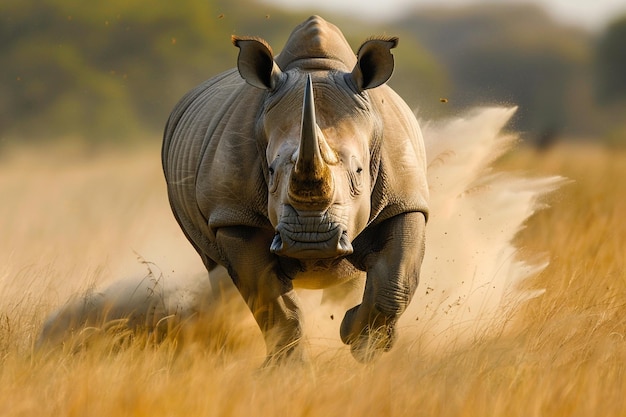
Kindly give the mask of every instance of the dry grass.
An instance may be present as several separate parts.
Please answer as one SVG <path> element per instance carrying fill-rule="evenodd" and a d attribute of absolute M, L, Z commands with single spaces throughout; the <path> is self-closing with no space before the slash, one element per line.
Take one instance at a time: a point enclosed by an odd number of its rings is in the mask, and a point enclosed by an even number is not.
<path fill-rule="evenodd" d="M 355 363 L 345 348 L 316 354 L 310 364 L 258 371 L 265 351 L 259 333 L 250 323 L 233 323 L 230 312 L 241 305 L 224 306 L 220 319 L 155 345 L 146 334 L 133 337 L 112 325 L 107 329 L 89 329 L 88 348 L 78 348 L 85 340 L 85 332 L 57 349 L 34 351 L 33 342 L 45 316 L 72 293 L 130 274 L 144 273 L 133 251 L 160 265 L 184 265 L 194 271 L 199 265 L 171 217 L 160 172 L 158 150 L 71 156 L 58 151 L 14 152 L 0 160 L 0 331 L 0 415 L 13 416 L 192 416 L 360 416 L 364 415 L 451 416 L 577 416 L 626 414 L 626 276 L 624 272 L 626 193 L 626 154 L 593 147 L 562 146 L 542 155 L 523 150 L 507 157 L 500 165 L 533 173 L 562 174 L 575 181 L 549 198 L 552 209 L 535 214 L 517 240 L 527 257 L 547 252 L 553 262 L 531 284 L 548 292 L 525 305 L 507 332 L 446 354 L 422 351 L 409 341 L 402 341 L 394 350 L 369 367 Z M 164 259 L 149 259 L 152 252 L 165 253 Z"/>

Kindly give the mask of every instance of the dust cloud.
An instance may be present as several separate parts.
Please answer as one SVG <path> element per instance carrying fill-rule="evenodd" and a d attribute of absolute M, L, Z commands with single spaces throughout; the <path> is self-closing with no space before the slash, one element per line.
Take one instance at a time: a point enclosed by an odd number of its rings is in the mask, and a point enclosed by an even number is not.
<path fill-rule="evenodd" d="M 400 338 L 423 349 L 451 349 L 460 344 L 500 331 L 521 303 L 542 293 L 540 289 L 529 289 L 523 283 L 546 267 L 548 259 L 532 262 L 521 258 L 513 241 L 527 219 L 537 210 L 542 208 L 541 197 L 559 187 L 565 179 L 559 177 L 537 177 L 521 173 L 498 172 L 493 166 L 494 162 L 518 142 L 518 136 L 502 131 L 516 108 L 479 108 L 455 119 L 422 124 L 428 158 L 428 178 L 430 190 L 430 216 L 427 228 L 427 252 L 422 268 L 420 283 L 412 302 L 400 321 L 398 329 Z M 147 244 L 142 252 L 149 261 L 139 266 L 148 269 L 148 274 L 134 274 L 135 278 L 118 281 L 104 288 L 73 299 L 50 316 L 44 326 L 40 340 L 60 338 L 68 328 L 103 316 L 105 309 L 108 319 L 128 316 L 149 326 L 175 321 L 182 323 L 228 298 L 239 297 L 224 270 L 218 270 L 209 277 L 202 272 L 200 263 L 189 250 L 178 258 L 171 242 L 159 239 Z M 322 291 L 300 291 L 303 306 L 308 343 L 315 350 L 345 349 L 339 338 L 339 326 L 346 310 L 354 305 L 353 299 L 341 305 L 322 303 Z M 178 236 L 175 243 L 185 245 Z"/>
<path fill-rule="evenodd" d="M 529 217 L 543 206 L 541 197 L 558 188 L 566 180 L 560 176 L 536 177 L 523 173 L 498 172 L 493 166 L 494 162 L 519 142 L 518 135 L 502 131 L 517 109 L 494 107 L 475 109 L 461 117 L 422 125 L 428 159 L 428 179 L 430 191 L 430 216 L 427 227 L 427 249 L 421 272 L 420 283 L 412 302 L 400 321 L 398 330 L 401 338 L 428 350 L 449 350 L 502 330 L 522 302 L 542 294 L 542 289 L 530 289 L 524 286 L 525 281 L 539 273 L 548 265 L 548 259 L 533 261 L 522 259 L 512 241 Z M 321 334 L 318 344 L 335 344 L 332 335 L 337 335 L 345 306 L 319 306 L 319 298 L 307 292 L 304 305 L 309 308 L 310 333 Z"/>

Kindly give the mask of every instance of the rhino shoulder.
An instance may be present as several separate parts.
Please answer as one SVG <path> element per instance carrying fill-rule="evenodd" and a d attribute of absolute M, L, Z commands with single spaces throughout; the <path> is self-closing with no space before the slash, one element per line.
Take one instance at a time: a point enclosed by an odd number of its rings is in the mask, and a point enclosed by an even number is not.
<path fill-rule="evenodd" d="M 385 85 L 370 91 L 370 97 L 373 105 L 380 117 L 383 127 L 383 134 L 375 156 L 379 160 L 377 173 L 372 192 L 372 205 L 371 222 L 378 223 L 401 213 L 418 211 L 428 217 L 428 187 L 426 177 L 426 157 L 423 138 L 416 117 L 405 102 L 389 87 Z"/>
<path fill-rule="evenodd" d="M 214 238 L 214 228 L 223 225 L 263 225 L 263 211 L 267 209 L 263 203 L 265 184 L 260 185 L 264 180 L 261 164 L 262 160 L 256 140 L 255 123 L 258 109 L 263 99 L 263 92 L 247 85 L 236 70 L 230 70 L 208 80 L 193 89 L 180 100 L 171 114 L 165 130 L 162 152 L 163 166 L 168 188 L 168 193 L 173 212 L 185 232 L 196 246 L 206 252 Z"/>

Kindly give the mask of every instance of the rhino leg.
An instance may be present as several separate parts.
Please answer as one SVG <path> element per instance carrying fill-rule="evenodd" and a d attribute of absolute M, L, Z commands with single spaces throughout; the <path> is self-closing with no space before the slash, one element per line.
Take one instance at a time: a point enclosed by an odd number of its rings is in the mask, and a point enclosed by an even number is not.
<path fill-rule="evenodd" d="M 263 334 L 267 348 L 268 355 L 264 366 L 287 359 L 304 360 L 304 353 L 301 344 L 302 335 L 301 314 L 298 300 L 290 279 L 282 273 L 277 257 L 268 251 L 274 234 L 259 229 L 245 227 L 227 227 L 218 230 L 216 239 L 222 258 L 234 283 L 250 309 Z"/>
<path fill-rule="evenodd" d="M 365 253 L 362 263 L 367 272 L 367 278 L 362 303 L 347 311 L 341 325 L 340 331 L 343 342 L 350 345 L 353 356 L 361 362 L 371 361 L 384 351 L 389 351 L 395 340 L 395 324 L 409 304 L 418 285 L 420 269 L 425 249 L 425 219 L 423 213 L 413 212 L 393 217 L 370 231 L 361 246 Z"/>

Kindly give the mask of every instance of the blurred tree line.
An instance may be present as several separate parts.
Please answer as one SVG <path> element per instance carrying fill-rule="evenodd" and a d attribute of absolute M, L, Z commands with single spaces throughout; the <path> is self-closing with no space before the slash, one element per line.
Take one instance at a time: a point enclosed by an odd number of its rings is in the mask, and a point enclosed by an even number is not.
<path fill-rule="evenodd" d="M 232 34 L 262 36 L 279 52 L 292 28 L 311 13 L 290 13 L 249 0 L 180 0 L 176 2 L 145 0 L 115 0 L 84 2 L 77 0 L 11 0 L 0 3 L 0 141 L 50 139 L 73 137 L 92 142 L 128 141 L 146 135 L 158 137 L 171 108 L 184 93 L 203 80 L 236 64 L 237 51 L 229 41 Z M 402 41 L 395 52 L 397 67 L 390 84 L 427 119 L 450 114 L 476 104 L 514 104 L 520 107 L 515 127 L 534 137 L 558 133 L 580 136 L 606 135 L 623 127 L 626 96 L 626 18 L 618 19 L 597 36 L 576 28 L 559 26 L 540 9 L 532 6 L 492 6 L 421 10 L 396 21 L 375 27 L 341 16 L 324 16 L 341 28 L 355 50 L 367 36 L 384 33 L 399 35 Z"/>
<path fill-rule="evenodd" d="M 624 128 L 626 119 L 626 22 L 626 16 L 611 23 L 602 34 L 596 35 L 576 27 L 559 25 L 539 6 L 527 4 L 508 5 L 493 3 L 453 9 L 445 8 L 423 10 L 396 23 L 401 28 L 408 30 L 429 49 L 444 66 L 453 85 L 449 103 L 457 109 L 480 104 L 506 104 L 519 106 L 514 127 L 526 133 L 526 138 L 541 146 L 559 136 L 585 138 L 604 137 Z"/>

